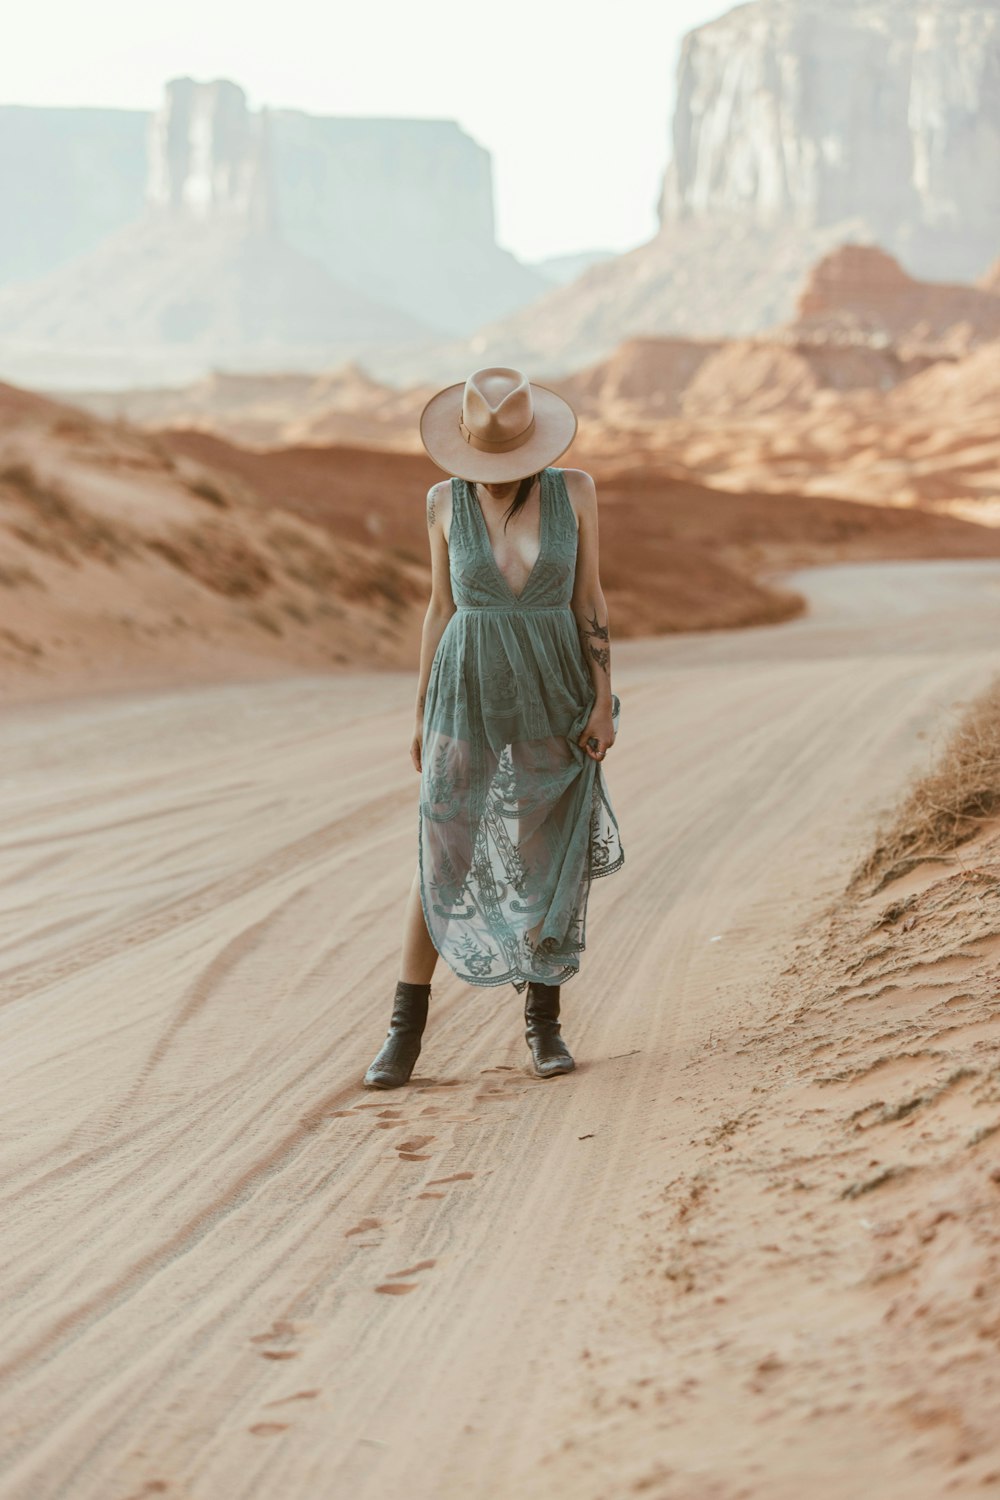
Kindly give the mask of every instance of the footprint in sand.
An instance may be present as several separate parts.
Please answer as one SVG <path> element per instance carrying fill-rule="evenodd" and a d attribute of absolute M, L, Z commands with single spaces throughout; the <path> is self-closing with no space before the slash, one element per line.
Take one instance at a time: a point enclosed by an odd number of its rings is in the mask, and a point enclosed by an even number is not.
<path fill-rule="evenodd" d="M 261 1357 L 274 1361 L 288 1360 L 299 1357 L 299 1351 L 295 1350 L 283 1350 L 263 1349 L 259 1351 Z"/>
<path fill-rule="evenodd" d="M 345 1232 L 344 1237 L 348 1237 L 380 1228 L 382 1222 L 375 1218 L 364 1218 L 351 1228 Z"/>
<path fill-rule="evenodd" d="M 266 1408 L 278 1406 L 296 1401 L 314 1399 L 320 1395 L 320 1389 L 310 1389 L 296 1392 L 285 1397 L 276 1399 L 269 1402 L 264 1403 Z"/>
<path fill-rule="evenodd" d="M 424 1191 L 415 1196 L 419 1199 L 442 1199 L 446 1197 L 445 1194 L 437 1192 L 428 1192 Z"/>
<path fill-rule="evenodd" d="M 428 1182 L 427 1186 L 435 1186 L 447 1184 L 452 1182 L 468 1180 L 472 1179 L 476 1174 L 471 1171 L 463 1171 L 442 1179 L 433 1179 Z"/>
<path fill-rule="evenodd" d="M 276 1435 L 288 1429 L 289 1424 L 270 1422 L 259 1422 L 250 1426 L 248 1430 L 251 1434 L 259 1436 L 269 1436 Z"/>
<path fill-rule="evenodd" d="M 403 1281 L 397 1278 L 407 1277 L 428 1269 L 433 1268 L 436 1264 L 436 1259 L 430 1258 L 421 1261 L 401 1271 L 389 1274 L 389 1280 L 374 1287 L 377 1292 L 389 1295 L 402 1295 L 416 1289 L 417 1283 Z"/>
<path fill-rule="evenodd" d="M 399 1272 L 393 1273 L 389 1273 L 389 1279 L 392 1280 L 409 1276 L 423 1270 L 431 1268 L 436 1265 L 436 1259 L 424 1259 L 416 1264 Z"/>
<path fill-rule="evenodd" d="M 420 1151 L 435 1139 L 435 1135 L 418 1135 L 396 1144 L 396 1150 L 401 1153 L 411 1153 Z"/>
<path fill-rule="evenodd" d="M 294 1337 L 300 1330 L 304 1326 L 287 1319 L 273 1320 L 271 1330 L 251 1337 L 250 1342 L 255 1344 L 280 1342 Z"/>

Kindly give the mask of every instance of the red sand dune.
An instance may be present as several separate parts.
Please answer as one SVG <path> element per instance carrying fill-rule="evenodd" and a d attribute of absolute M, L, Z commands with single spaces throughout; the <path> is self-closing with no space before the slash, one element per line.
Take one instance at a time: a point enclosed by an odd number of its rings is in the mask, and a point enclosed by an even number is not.
<path fill-rule="evenodd" d="M 428 486 L 443 476 L 422 452 L 310 443 L 264 448 L 241 446 L 209 432 L 170 428 L 154 433 L 7 386 L 0 388 L 0 529 L 3 539 L 0 675 L 20 692 L 44 693 L 129 682 L 213 678 L 281 670 L 373 665 L 414 667 L 429 584 L 424 500 Z M 865 385 L 892 356 L 873 350 L 808 351 L 780 345 L 632 339 L 609 361 L 577 376 L 576 399 L 595 408 L 563 463 L 593 472 L 601 496 L 602 576 L 616 637 L 764 623 L 789 617 L 802 605 L 775 577 L 785 568 L 837 559 L 1000 556 L 1000 533 L 928 508 L 990 514 L 1000 442 L 991 416 L 998 344 L 985 346 L 959 362 L 938 363 L 882 392 Z M 382 393 L 354 369 L 336 377 L 252 377 L 214 382 L 211 399 L 238 414 L 261 400 L 285 411 L 295 390 L 380 409 L 375 421 L 413 444 L 417 393 Z M 724 407 L 744 403 L 741 416 L 712 412 L 713 389 Z M 869 496 L 892 501 L 892 507 L 857 503 Z"/>
<path fill-rule="evenodd" d="M 777 569 L 835 560 L 1000 555 L 1000 534 L 944 516 L 824 498 L 808 503 L 797 496 L 744 493 L 737 496 L 711 488 L 652 450 L 644 451 L 641 465 L 585 454 L 576 459 L 576 444 L 562 460 L 567 467 L 584 461 L 598 484 L 602 519 L 601 571 L 616 634 L 622 638 L 661 631 L 754 623 L 783 617 L 795 609 L 788 596 L 761 588 L 760 577 Z M 426 555 L 423 497 L 429 482 L 442 476 L 425 457 L 319 446 L 250 451 L 202 433 L 168 431 L 160 435 L 168 449 L 234 474 L 263 496 L 348 539 L 364 542 L 376 534 L 405 557 L 417 560 Z"/>
<path fill-rule="evenodd" d="M 244 485 L 170 453 L 154 436 L 0 384 L 0 680 L 9 694 L 42 695 L 142 682 L 200 680 L 343 664 L 409 664 L 426 599 L 426 571 L 378 547 L 358 545 L 263 502 Z"/>

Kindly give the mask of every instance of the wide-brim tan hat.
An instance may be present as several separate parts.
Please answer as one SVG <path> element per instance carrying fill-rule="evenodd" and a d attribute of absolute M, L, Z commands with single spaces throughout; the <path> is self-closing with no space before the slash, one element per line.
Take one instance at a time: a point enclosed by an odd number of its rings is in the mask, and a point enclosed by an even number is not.
<path fill-rule="evenodd" d="M 522 478 L 552 464 L 571 444 L 577 430 L 577 416 L 568 402 L 549 388 L 529 380 L 519 369 L 496 366 L 478 369 L 463 382 L 457 382 L 440 390 L 426 403 L 420 417 L 420 438 L 431 459 L 450 475 L 472 481 L 501 483 Z"/>

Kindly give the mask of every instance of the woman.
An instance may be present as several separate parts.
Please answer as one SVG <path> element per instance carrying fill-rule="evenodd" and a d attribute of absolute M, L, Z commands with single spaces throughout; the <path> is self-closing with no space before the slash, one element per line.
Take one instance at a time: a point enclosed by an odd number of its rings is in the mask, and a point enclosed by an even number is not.
<path fill-rule="evenodd" d="M 412 760 L 420 775 L 417 864 L 406 914 L 400 974 L 387 1037 L 364 1077 L 365 1086 L 387 1088 L 407 1083 L 419 1052 L 438 955 L 469 985 L 510 984 L 525 995 L 526 1034 L 536 1073 L 547 1078 L 576 1066 L 559 1029 L 560 984 L 578 972 L 591 879 L 618 870 L 625 857 L 600 765 L 619 729 L 620 702 L 611 690 L 609 624 L 599 580 L 596 492 L 588 473 L 551 467 L 576 436 L 576 415 L 564 399 L 509 367 L 487 367 L 432 396 L 420 416 L 421 439 L 432 460 L 454 477 L 431 487 L 426 506 L 432 565 L 432 593 L 423 628 Z"/>

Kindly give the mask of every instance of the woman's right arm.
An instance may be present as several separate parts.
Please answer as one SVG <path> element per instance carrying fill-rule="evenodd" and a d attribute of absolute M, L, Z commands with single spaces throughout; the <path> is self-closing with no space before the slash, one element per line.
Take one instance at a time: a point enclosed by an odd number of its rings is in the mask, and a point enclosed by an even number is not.
<path fill-rule="evenodd" d="M 417 771 L 421 770 L 422 758 L 423 718 L 426 693 L 434 657 L 445 628 L 456 608 L 451 588 L 448 546 L 446 531 L 450 522 L 451 486 L 449 481 L 441 481 L 428 490 L 426 515 L 431 559 L 431 594 L 422 629 L 419 672 L 415 713 L 415 731 L 411 746 L 411 758 Z"/>

